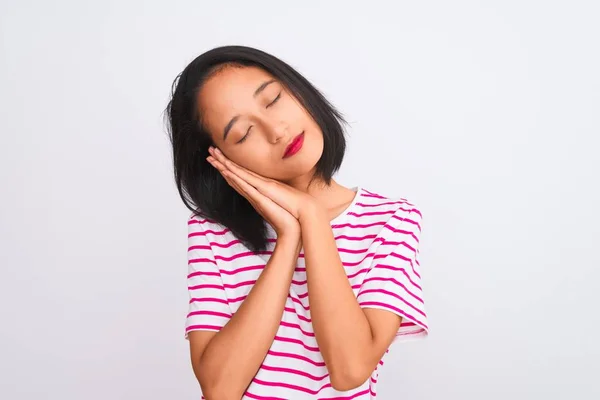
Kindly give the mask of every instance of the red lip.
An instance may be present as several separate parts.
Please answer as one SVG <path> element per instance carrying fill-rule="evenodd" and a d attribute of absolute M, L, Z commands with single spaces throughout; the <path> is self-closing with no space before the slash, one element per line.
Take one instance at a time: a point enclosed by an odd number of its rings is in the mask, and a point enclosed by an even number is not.
<path fill-rule="evenodd" d="M 302 133 L 295 137 L 292 141 L 287 147 L 284 153 L 283 158 L 286 158 L 291 156 L 297 153 L 302 147 L 304 139 L 304 132 L 302 132 Z"/>

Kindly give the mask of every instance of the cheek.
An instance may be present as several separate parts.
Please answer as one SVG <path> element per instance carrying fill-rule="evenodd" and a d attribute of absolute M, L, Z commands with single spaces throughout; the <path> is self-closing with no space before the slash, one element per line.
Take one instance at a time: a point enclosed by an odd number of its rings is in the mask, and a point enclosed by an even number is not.
<path fill-rule="evenodd" d="M 260 152 L 250 150 L 246 148 L 242 151 L 236 152 L 228 157 L 228 158 L 240 166 L 258 174 L 263 175 L 271 169 L 268 162 L 267 158 L 259 156 Z"/>

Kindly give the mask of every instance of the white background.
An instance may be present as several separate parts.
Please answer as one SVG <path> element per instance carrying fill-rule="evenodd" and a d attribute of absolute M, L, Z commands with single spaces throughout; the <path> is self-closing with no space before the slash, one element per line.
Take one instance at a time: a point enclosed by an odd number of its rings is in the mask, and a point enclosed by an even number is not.
<path fill-rule="evenodd" d="M 592 1 L 330 2 L 238 1 L 0 1 L 0 359 L 0 399 L 199 399 L 198 387 L 191 370 L 183 332 L 186 309 L 186 211 L 173 185 L 170 149 L 162 119 L 173 78 L 198 54 L 220 44 L 243 44 L 259 47 L 289 62 L 325 93 L 350 121 L 348 153 L 338 179 L 348 187 L 358 185 L 386 195 L 407 197 L 422 208 L 425 218 L 421 255 L 431 334 L 427 340 L 394 346 L 380 376 L 380 399 L 598 399 L 599 356 L 600 204 L 600 73 L 600 5 Z"/>

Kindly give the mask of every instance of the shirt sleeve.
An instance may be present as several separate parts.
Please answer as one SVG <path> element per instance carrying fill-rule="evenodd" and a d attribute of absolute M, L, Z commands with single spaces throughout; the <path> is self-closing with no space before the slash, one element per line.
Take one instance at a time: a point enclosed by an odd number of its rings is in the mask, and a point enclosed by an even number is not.
<path fill-rule="evenodd" d="M 209 238 L 212 231 L 210 223 L 197 217 L 193 217 L 188 220 L 188 274 L 187 279 L 189 298 L 189 308 L 185 326 L 185 336 L 186 340 L 190 331 L 199 330 L 218 331 L 228 322 L 232 315 L 222 278 L 211 247 Z"/>
<path fill-rule="evenodd" d="M 401 206 L 384 226 L 379 237 L 382 243 L 378 247 L 371 266 L 365 277 L 357 295 L 357 300 L 362 308 L 374 308 L 390 311 L 402 317 L 401 326 L 397 332 L 393 342 L 412 338 L 425 337 L 428 333 L 427 319 L 422 291 L 419 258 L 419 245 L 422 217 L 421 212 L 413 205 L 408 203 Z"/>

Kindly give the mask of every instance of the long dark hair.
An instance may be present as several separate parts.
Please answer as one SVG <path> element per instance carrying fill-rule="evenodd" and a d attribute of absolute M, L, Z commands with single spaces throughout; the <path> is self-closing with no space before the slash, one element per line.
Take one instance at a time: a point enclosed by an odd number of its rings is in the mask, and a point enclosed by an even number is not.
<path fill-rule="evenodd" d="M 253 251 L 265 250 L 267 243 L 265 222 L 248 201 L 231 187 L 227 183 L 217 170 L 207 162 L 209 146 L 214 145 L 210 136 L 203 126 L 197 103 L 197 95 L 204 82 L 219 69 L 227 65 L 259 67 L 274 76 L 294 95 L 319 126 L 323 133 L 324 145 L 323 154 L 317 164 L 314 178 L 319 178 L 329 185 L 333 175 L 340 167 L 344 156 L 346 145 L 343 126 L 345 122 L 344 118 L 312 84 L 287 63 L 261 50 L 243 46 L 225 46 L 212 49 L 195 58 L 175 79 L 172 85 L 171 97 L 166 109 L 167 127 L 172 145 L 175 183 L 185 205 L 197 215 L 217 222 L 228 228 L 243 243 Z"/>

